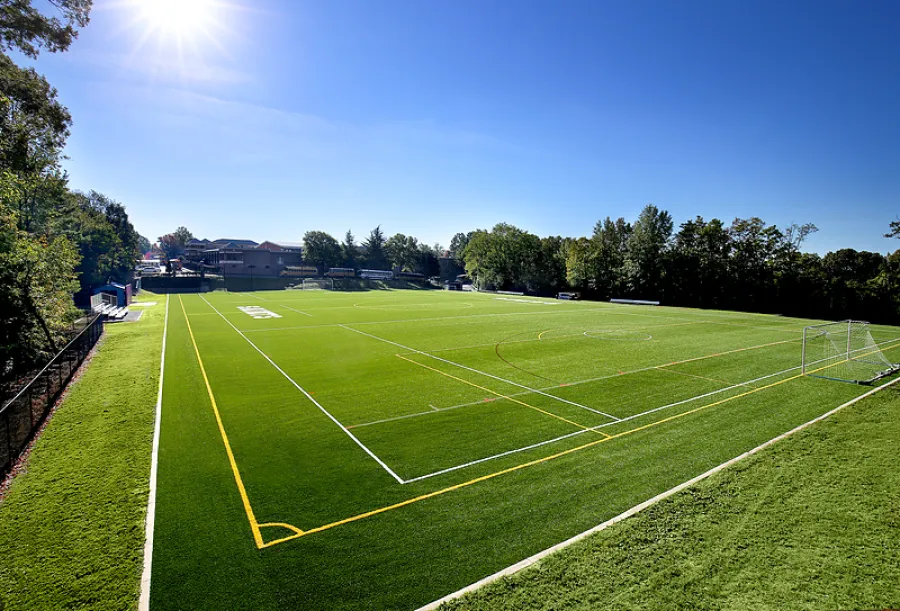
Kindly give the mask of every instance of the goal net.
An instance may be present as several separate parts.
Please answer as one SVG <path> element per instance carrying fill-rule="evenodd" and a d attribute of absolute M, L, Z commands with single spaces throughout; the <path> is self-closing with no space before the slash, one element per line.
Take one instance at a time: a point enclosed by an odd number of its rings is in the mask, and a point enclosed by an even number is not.
<path fill-rule="evenodd" d="M 874 340 L 866 322 L 848 320 L 840 322 L 804 327 L 802 345 L 802 373 L 806 375 L 847 382 L 866 384 L 898 371 L 900 366 L 889 361 Z"/>
<path fill-rule="evenodd" d="M 323 279 L 304 279 L 302 285 L 302 290 L 334 290 L 334 284 L 333 279 L 329 278 Z"/>

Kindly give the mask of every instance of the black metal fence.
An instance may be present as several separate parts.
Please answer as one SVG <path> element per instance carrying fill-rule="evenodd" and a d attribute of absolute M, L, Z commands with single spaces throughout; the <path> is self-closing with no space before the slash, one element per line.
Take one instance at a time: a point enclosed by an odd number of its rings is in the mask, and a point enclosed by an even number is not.
<path fill-rule="evenodd" d="M 65 389 L 67 385 L 103 332 L 103 315 L 93 315 L 79 323 L 84 326 L 67 345 L 26 385 L 9 401 L 0 408 L 0 478 L 6 475 L 12 468 L 16 461 Z"/>

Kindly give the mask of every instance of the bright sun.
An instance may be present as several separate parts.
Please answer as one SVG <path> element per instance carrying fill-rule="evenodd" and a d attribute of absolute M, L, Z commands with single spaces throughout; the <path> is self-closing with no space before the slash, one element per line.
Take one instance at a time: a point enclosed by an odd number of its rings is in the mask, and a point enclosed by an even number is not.
<path fill-rule="evenodd" d="M 153 29 L 166 34 L 171 34 L 181 38 L 190 38 L 202 32 L 207 32 L 216 19 L 216 11 L 218 3 L 214 0 L 138 0 L 137 5 L 140 15 L 139 19 L 144 22 Z"/>

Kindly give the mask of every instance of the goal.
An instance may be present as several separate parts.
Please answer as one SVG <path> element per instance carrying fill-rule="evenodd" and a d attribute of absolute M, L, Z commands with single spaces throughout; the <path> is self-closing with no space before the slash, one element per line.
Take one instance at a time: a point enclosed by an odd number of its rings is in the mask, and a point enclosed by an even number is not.
<path fill-rule="evenodd" d="M 804 375 L 861 384 L 868 384 L 900 370 L 900 366 L 889 361 L 873 338 L 867 322 L 849 320 L 840 322 L 809 326 L 803 329 L 801 370 Z"/>
<path fill-rule="evenodd" d="M 334 282 L 332 278 L 316 279 L 310 279 L 308 278 L 303 280 L 302 287 L 303 290 L 334 290 Z"/>

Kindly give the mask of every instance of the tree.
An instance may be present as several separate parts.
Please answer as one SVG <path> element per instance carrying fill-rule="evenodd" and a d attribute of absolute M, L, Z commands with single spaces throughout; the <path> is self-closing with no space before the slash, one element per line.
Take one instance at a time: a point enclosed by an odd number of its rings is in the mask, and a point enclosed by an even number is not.
<path fill-rule="evenodd" d="M 419 244 L 417 239 L 413 237 L 398 233 L 391 237 L 385 242 L 384 251 L 389 263 L 394 267 L 409 271 L 414 271 L 419 262 Z"/>
<path fill-rule="evenodd" d="M 386 241 L 379 225 L 371 231 L 369 237 L 363 242 L 364 258 L 366 266 L 371 269 L 379 269 L 383 270 L 389 267 L 388 261 L 384 250 Z"/>
<path fill-rule="evenodd" d="M 160 248 L 169 259 L 173 259 L 184 253 L 186 243 L 195 237 L 187 228 L 180 226 L 175 232 L 158 237 L 158 243 Z"/>
<path fill-rule="evenodd" d="M 148 253 L 151 249 L 152 245 L 148 238 L 138 234 L 138 249 L 141 255 Z"/>
<path fill-rule="evenodd" d="M 32 68 L 23 69 L 15 65 L 6 53 L 0 53 L 0 162 L 0 166 L 19 172 L 39 172 L 55 166 L 67 136 L 71 118 L 68 112 L 57 100 L 57 91 Z M 30 58 L 37 58 L 41 49 L 52 52 L 65 51 L 77 35 L 77 27 L 87 26 L 92 0 L 48 0 L 50 4 L 60 11 L 62 18 L 46 16 L 34 7 L 31 0 L 6 0 L 0 7 L 0 51 L 18 50 Z"/>
<path fill-rule="evenodd" d="M 540 239 L 540 246 L 533 278 L 529 282 L 530 287 L 541 293 L 555 294 L 567 287 L 566 250 L 564 246 L 565 240 L 559 236 L 551 236 Z"/>
<path fill-rule="evenodd" d="M 462 253 L 467 273 L 479 287 L 504 290 L 533 288 L 541 250 L 541 242 L 538 237 L 506 223 L 499 223 L 490 232 L 479 230 L 472 233 L 469 240 Z"/>
<path fill-rule="evenodd" d="M 359 249 L 355 242 L 355 238 L 349 229 L 346 233 L 344 242 L 341 246 L 343 255 L 343 261 L 342 265 L 347 268 L 355 269 L 358 267 Z"/>
<path fill-rule="evenodd" d="M 775 261 L 784 240 L 784 234 L 776 227 L 767 225 L 756 216 L 749 219 L 735 219 L 729 230 L 732 246 L 732 255 L 730 259 L 729 274 L 731 281 L 731 290 L 736 294 L 740 294 L 740 300 L 733 303 L 738 309 L 761 310 L 770 310 L 774 293 L 774 283 Z"/>
<path fill-rule="evenodd" d="M 719 219 L 713 219 L 708 222 L 699 216 L 694 219 L 683 223 L 675 237 L 666 261 L 666 287 L 668 299 L 673 303 L 696 307 L 710 307 L 723 304 L 723 299 L 728 293 L 728 279 L 727 272 L 731 250 L 731 236 Z"/>
<path fill-rule="evenodd" d="M 464 265 L 463 256 L 463 252 L 471 237 L 472 232 L 467 233 L 469 234 L 461 233 L 455 234 L 451 240 L 449 249 L 450 251 L 450 256 L 458 265 L 462 266 Z"/>
<path fill-rule="evenodd" d="M 125 208 L 119 203 L 95 191 L 86 194 L 78 192 L 66 194 L 63 221 L 56 230 L 67 236 L 78 248 L 81 260 L 76 269 L 79 275 L 80 284 L 79 299 L 85 300 L 92 289 L 111 280 L 124 283 L 131 279 L 135 263 L 140 253 L 137 245 L 139 237 L 128 218 Z"/>
<path fill-rule="evenodd" d="M 41 49 L 53 52 L 65 50 L 76 36 L 76 26 L 86 25 L 91 4 L 89 0 L 48 0 L 50 4 L 61 11 L 61 17 L 47 17 L 33 7 L 31 0 L 7 0 L 0 2 L 0 335 L 0 376 L 19 375 L 23 368 L 38 363 L 43 355 L 56 350 L 74 310 L 72 295 L 78 288 L 75 269 L 80 258 L 72 239 L 66 235 L 67 213 L 67 178 L 60 168 L 60 159 L 71 121 L 68 110 L 58 102 L 56 90 L 32 68 L 19 68 L 4 51 L 16 50 L 35 59 Z"/>
<path fill-rule="evenodd" d="M 890 231 L 883 236 L 889 238 L 900 238 L 900 220 L 890 222 Z"/>
<path fill-rule="evenodd" d="M 31 0 L 7 0 L 0 11 L 0 49 L 8 50 L 17 49 L 31 58 L 37 58 L 41 48 L 51 52 L 66 51 L 77 35 L 77 27 L 84 27 L 88 24 L 92 0 L 48 0 L 48 3 L 60 11 L 63 19 L 46 16 L 32 6 Z"/>
<path fill-rule="evenodd" d="M 591 246 L 587 238 L 582 237 L 577 239 L 569 241 L 566 248 L 566 277 L 568 285 L 585 293 L 591 288 L 590 284 L 592 276 L 590 272 L 590 256 Z"/>
<path fill-rule="evenodd" d="M 628 237 L 624 270 L 630 292 L 634 297 L 651 298 L 660 296 L 664 269 L 663 260 L 673 229 L 672 217 L 668 212 L 659 210 L 655 205 L 648 204 L 641 212 Z"/>
<path fill-rule="evenodd" d="M 340 265 L 342 258 L 342 253 L 341 246 L 335 238 L 325 232 L 319 231 L 307 231 L 303 238 L 303 258 L 305 262 L 316 266 L 322 273 L 329 268 Z"/>
<path fill-rule="evenodd" d="M 423 274 L 427 278 L 440 275 L 441 271 L 440 267 L 439 258 L 440 254 L 443 249 L 436 243 L 432 248 L 426 244 L 420 244 L 418 250 L 418 259 L 413 271 Z"/>
<path fill-rule="evenodd" d="M 587 265 L 585 272 L 589 277 L 590 287 L 600 299 L 607 299 L 623 293 L 625 272 L 624 267 L 629 239 L 632 233 L 632 226 L 621 217 L 614 222 L 608 215 L 605 220 L 596 222 L 589 247 Z"/>

